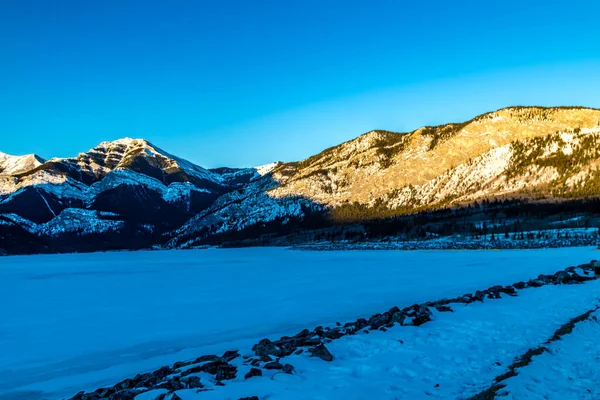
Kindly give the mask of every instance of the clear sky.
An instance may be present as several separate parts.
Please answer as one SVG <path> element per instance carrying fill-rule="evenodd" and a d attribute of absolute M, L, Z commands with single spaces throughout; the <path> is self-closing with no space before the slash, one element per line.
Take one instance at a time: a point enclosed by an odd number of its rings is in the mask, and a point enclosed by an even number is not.
<path fill-rule="evenodd" d="M 257 165 L 277 160 L 296 161 L 372 129 L 406 131 L 422 126 L 469 119 L 475 115 L 509 105 L 585 105 L 600 108 L 600 1 L 494 1 L 438 1 L 216 0 L 212 1 L 46 0 L 4 0 L 0 4 L 0 151 L 12 154 L 37 153 L 43 157 L 76 155 L 103 141 L 126 137 L 146 138 L 158 146 L 206 167 Z"/>

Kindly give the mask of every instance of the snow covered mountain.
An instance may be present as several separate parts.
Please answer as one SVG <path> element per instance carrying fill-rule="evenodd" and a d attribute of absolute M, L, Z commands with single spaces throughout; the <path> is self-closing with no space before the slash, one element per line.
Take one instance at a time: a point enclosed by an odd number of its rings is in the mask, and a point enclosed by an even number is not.
<path fill-rule="evenodd" d="M 292 163 L 275 170 L 274 177 L 280 184 L 273 196 L 301 195 L 333 208 L 350 202 L 372 207 L 382 201 L 393 209 L 405 205 L 408 209 L 433 206 L 444 201 L 448 204 L 500 194 L 514 194 L 527 185 L 530 190 L 533 176 L 545 172 L 547 180 L 542 178 L 533 185 L 555 184 L 556 176 L 564 165 L 557 158 L 578 160 L 569 173 L 581 166 L 581 178 L 588 175 L 598 155 L 594 143 L 600 131 L 600 110 L 573 107 L 569 108 L 512 107 L 478 116 L 467 122 L 422 128 L 406 133 L 371 131 L 355 139 L 324 151 L 299 163 Z M 409 193 L 415 192 L 419 203 L 412 205 Z M 433 197 L 425 198 L 417 192 L 436 193 Z M 465 182 L 467 175 L 472 179 Z"/>
<path fill-rule="evenodd" d="M 112 142 L 104 142 L 92 149 L 73 158 L 61 159 L 55 158 L 31 168 L 24 168 L 25 163 L 14 173 L 0 177 L 0 212 L 15 213 L 38 222 L 45 222 L 54 217 L 64 209 L 72 207 L 92 208 L 101 207 L 103 211 L 120 212 L 124 206 L 139 215 L 146 211 L 167 208 L 173 205 L 187 213 L 197 211 L 208 205 L 221 194 L 227 191 L 229 187 L 220 176 L 180 158 L 173 156 L 144 140 L 134 139 L 123 139 Z M 133 204 L 142 208 L 135 212 Z"/>
<path fill-rule="evenodd" d="M 77 157 L 64 159 L 54 158 L 34 170 L 18 175 L 21 178 L 26 178 L 41 171 L 47 171 L 63 175 L 82 182 L 86 184 L 90 184 L 101 179 L 109 173 L 116 170 L 128 170 L 140 173 L 156 179 L 167 185 L 174 182 L 190 182 L 197 186 L 219 190 L 223 181 L 220 176 L 180 158 L 172 155 L 145 140 L 125 138 L 110 142 L 104 142 L 85 153 L 80 153 Z"/>
<path fill-rule="evenodd" d="M 332 222 L 342 224 L 377 220 L 428 211 L 492 201 L 519 200 L 526 202 L 567 202 L 577 199 L 597 198 L 600 194 L 600 146 L 600 110 L 576 107 L 543 108 L 539 107 L 512 107 L 485 114 L 463 123 L 421 128 L 409 133 L 398 133 L 386 131 L 371 131 L 353 140 L 331 148 L 300 162 L 276 165 L 270 172 L 262 189 L 256 190 L 256 185 L 250 185 L 233 200 L 230 194 L 220 198 L 215 204 L 186 223 L 169 242 L 172 247 L 192 246 L 199 241 L 208 241 L 214 234 L 227 238 L 239 236 L 230 234 L 246 230 L 250 227 L 321 211 L 328 215 L 321 225 L 326 226 Z M 281 218 L 279 210 L 291 210 L 290 203 L 294 203 L 296 212 L 289 211 Z M 267 215 L 265 208 L 275 211 Z M 361 228 L 355 232 L 361 236 Z"/>
<path fill-rule="evenodd" d="M 275 163 L 253 168 L 222 168 L 207 170 L 175 156 L 142 139 L 124 139 L 103 143 L 74 158 L 42 160 L 35 156 L 13 157 L 1 155 L 0 167 L 0 214 L 15 215 L 22 219 L 5 218 L 4 228 L 9 223 L 36 237 L 45 238 L 63 236 L 102 234 L 111 235 L 111 246 L 128 247 L 128 241 L 117 236 L 122 232 L 147 246 L 188 247 L 200 244 L 229 242 L 253 244 L 272 243 L 273 237 L 294 237 L 294 241 L 313 240 L 320 237 L 348 238 L 348 229 L 335 227 L 362 223 L 351 234 L 362 237 L 373 234 L 374 227 L 363 223 L 446 209 L 464 209 L 484 203 L 513 201 L 518 214 L 527 208 L 523 204 L 567 204 L 559 212 L 579 220 L 600 217 L 587 202 L 600 197 L 600 110 L 578 107 L 511 107 L 481 115 L 467 122 L 422 128 L 406 133 L 372 131 L 299 162 Z M 456 233 L 462 229 L 481 232 L 484 218 L 496 218 L 497 211 L 474 218 L 475 211 L 464 217 L 457 232 L 456 218 L 426 225 L 414 221 L 394 222 L 388 231 L 422 235 Z M 513 212 L 512 221 L 504 215 L 505 220 L 521 230 L 521 218 Z M 86 218 L 104 219 L 108 215 L 112 223 L 85 223 Z M 318 234 L 306 234 L 316 229 Z"/>
<path fill-rule="evenodd" d="M 13 156 L 0 152 L 0 176 L 5 175 L 13 175 L 26 172 L 39 166 L 45 162 L 42 158 L 34 154 L 31 154 L 23 156 Z"/>
<path fill-rule="evenodd" d="M 73 158 L 42 160 L 34 156 L 14 157 L 4 156 L 1 164 L 5 172 L 0 177 L 0 214 L 15 215 L 22 219 L 7 218 L 14 225 L 20 225 L 26 231 L 39 236 L 86 235 L 123 231 L 146 235 L 156 230 L 176 228 L 212 203 L 216 199 L 233 188 L 221 176 L 168 153 L 144 140 L 127 138 L 111 142 L 104 142 L 92 149 Z M 110 215 L 112 223 L 96 223 L 90 220 Z M 45 228 L 31 230 L 31 224 Z"/>

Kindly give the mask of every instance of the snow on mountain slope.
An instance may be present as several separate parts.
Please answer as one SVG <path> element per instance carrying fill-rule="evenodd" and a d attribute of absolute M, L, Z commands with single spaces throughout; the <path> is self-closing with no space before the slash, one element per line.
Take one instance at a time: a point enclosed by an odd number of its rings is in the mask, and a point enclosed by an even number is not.
<path fill-rule="evenodd" d="M 278 162 L 274 162 L 272 163 L 271 163 L 255 167 L 254 168 L 259 175 L 263 176 L 270 173 L 282 163 Z"/>
<path fill-rule="evenodd" d="M 5 224 L 3 225 L 11 224 L 19 226 L 23 228 L 31 233 L 35 233 L 38 228 L 38 224 L 35 223 L 14 213 L 10 213 L 6 214 L 0 214 L 0 223 Z"/>
<path fill-rule="evenodd" d="M 213 193 L 211 190 L 197 187 L 188 182 L 174 182 L 167 186 L 160 181 L 144 174 L 129 170 L 120 168 L 112 171 L 105 175 L 103 179 L 91 185 L 85 194 L 88 199 L 92 200 L 101 193 L 115 188 L 121 185 L 142 185 L 153 191 L 160 193 L 165 201 L 172 203 L 176 202 L 185 201 L 190 198 L 191 192 L 205 193 L 209 194 Z"/>
<path fill-rule="evenodd" d="M 54 173 L 44 170 L 40 170 L 30 174 L 25 178 L 18 178 L 14 176 L 0 176 L 0 196 L 13 194 L 18 191 L 31 186 L 42 188 L 46 191 L 60 197 L 76 198 L 81 199 L 88 186 L 81 182 L 68 176 Z"/>
<path fill-rule="evenodd" d="M 244 184 L 248 184 L 255 180 L 259 179 L 261 177 L 271 173 L 276 168 L 283 163 L 278 162 L 274 162 L 268 164 L 251 168 L 218 168 L 211 170 L 211 171 L 220 175 L 229 184 L 240 186 Z"/>
<path fill-rule="evenodd" d="M 42 158 L 34 154 L 32 154 L 21 156 L 13 156 L 0 152 L 0 176 L 5 175 L 12 175 L 25 172 L 33 169 L 39 166 L 45 162 Z"/>
<path fill-rule="evenodd" d="M 38 226 L 35 231 L 42 235 L 54 236 L 66 233 L 88 234 L 95 233 L 95 234 L 118 230 L 124 226 L 124 222 L 120 220 L 114 220 L 119 216 L 113 213 L 101 212 L 91 210 L 75 209 L 64 209 L 59 215 L 48 222 Z"/>
<path fill-rule="evenodd" d="M 99 181 L 112 171 L 119 170 L 130 170 L 149 177 L 159 181 L 166 185 L 175 182 L 191 182 L 200 189 L 218 191 L 225 191 L 222 177 L 187 161 L 172 155 L 144 140 L 127 138 L 109 142 L 104 142 L 85 153 L 80 154 L 74 158 L 53 158 L 44 163 L 30 164 L 35 167 L 23 171 L 26 159 L 21 163 L 21 167 L 11 167 L 12 174 L 0 174 L 0 194 L 9 194 L 23 187 L 43 184 L 58 185 L 68 181 L 71 186 L 77 186 L 79 190 L 83 190 L 83 185 L 87 186 Z M 60 193 L 63 189 L 56 189 L 55 194 L 68 196 L 73 193 Z M 2 162 L 0 157 L 0 168 Z"/>
<path fill-rule="evenodd" d="M 66 233 L 88 234 L 95 233 L 103 233 L 120 229 L 124 226 L 124 222 L 114 213 L 80 209 L 76 208 L 67 208 L 62 211 L 53 219 L 45 223 L 38 224 L 16 214 L 0 214 L 0 223 L 17 225 L 25 229 L 31 233 L 50 236 L 57 236 Z"/>
<path fill-rule="evenodd" d="M 319 205 L 302 198 L 274 198 L 264 193 L 257 193 L 245 198 L 238 203 L 231 204 L 211 213 L 204 212 L 195 217 L 175 232 L 176 238 L 171 240 L 168 246 L 186 248 L 194 245 L 197 241 L 210 235 L 215 235 L 233 232 L 239 232 L 245 229 L 278 221 L 284 226 L 292 219 L 304 219 L 309 213 L 321 210 Z"/>
<path fill-rule="evenodd" d="M 210 207 L 196 215 L 180 228 L 170 234 L 173 236 L 167 246 L 172 247 L 182 246 L 187 247 L 191 246 L 200 239 L 215 234 L 221 234 L 229 232 L 238 232 L 253 226 L 265 224 L 278 220 L 284 224 L 293 218 L 302 220 L 309 213 L 322 210 L 320 205 L 300 197 L 275 198 L 269 195 L 269 191 L 277 186 L 277 182 L 272 179 L 268 173 L 251 182 L 244 187 L 226 194 L 216 199 Z"/>
<path fill-rule="evenodd" d="M 226 183 L 233 186 L 242 186 L 249 183 L 254 180 L 260 176 L 255 169 L 251 168 L 230 168 L 225 167 L 221 168 L 212 169 L 211 171 L 221 176 Z"/>
<path fill-rule="evenodd" d="M 219 175 L 172 155 L 144 140 L 127 138 L 109 142 L 104 142 L 89 151 L 74 158 L 54 158 L 42 164 L 31 165 L 34 169 L 16 168 L 13 157 L 10 171 L 19 172 L 10 175 L 0 174 L 0 213 L 16 213 L 37 223 L 47 222 L 66 208 L 81 207 L 120 212 L 127 218 L 151 218 L 176 223 L 205 208 L 219 195 L 230 190 L 229 184 Z M 84 212 L 84 216 L 92 215 Z"/>

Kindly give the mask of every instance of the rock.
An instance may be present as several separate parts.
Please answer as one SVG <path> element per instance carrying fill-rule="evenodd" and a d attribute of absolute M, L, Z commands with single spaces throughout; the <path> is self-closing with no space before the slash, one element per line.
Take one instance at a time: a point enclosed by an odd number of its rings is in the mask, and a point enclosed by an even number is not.
<path fill-rule="evenodd" d="M 186 385 L 180 381 L 180 377 L 173 377 L 173 378 L 169 380 L 158 385 L 157 388 L 160 388 L 168 390 L 169 392 L 173 392 L 179 390 L 185 389 Z"/>
<path fill-rule="evenodd" d="M 137 375 L 134 379 L 139 382 L 137 386 L 138 387 L 142 386 L 146 387 L 150 387 L 163 380 L 169 375 L 173 373 L 174 369 L 168 366 L 164 366 L 150 373 L 145 374 L 141 375 Z"/>
<path fill-rule="evenodd" d="M 400 307 L 395 306 L 393 307 L 387 312 L 391 315 L 396 314 L 394 313 L 399 312 L 402 311 L 398 308 Z"/>
<path fill-rule="evenodd" d="M 528 286 L 536 288 L 538 288 L 545 285 L 544 284 L 542 281 L 532 279 L 527 282 Z"/>
<path fill-rule="evenodd" d="M 102 398 L 107 398 L 118 390 L 114 389 L 116 388 L 101 388 L 99 389 L 98 389 L 94 392 L 97 394 Z"/>
<path fill-rule="evenodd" d="M 214 384 L 217 386 L 225 386 L 225 384 L 223 382 L 219 381 L 218 381 Z"/>
<path fill-rule="evenodd" d="M 182 361 L 174 363 L 172 369 L 175 370 L 179 369 L 181 368 L 192 364 L 192 362 L 180 362 Z"/>
<path fill-rule="evenodd" d="M 215 375 L 216 375 L 215 379 L 218 381 L 228 380 L 233 379 L 235 379 L 237 371 L 237 367 L 230 365 L 223 365 L 219 366 Z"/>
<path fill-rule="evenodd" d="M 304 338 L 310 335 L 311 332 L 307 329 L 305 329 L 303 330 L 294 337 L 296 338 Z"/>
<path fill-rule="evenodd" d="M 181 373 L 181 377 L 184 377 L 188 375 L 197 373 L 202 372 L 204 372 L 203 367 L 204 366 L 197 366 L 190 368 L 182 372 Z"/>
<path fill-rule="evenodd" d="M 483 301 L 487 293 L 489 292 L 485 291 L 479 291 L 478 289 L 472 297 L 473 300 L 483 302 Z"/>
<path fill-rule="evenodd" d="M 393 314 L 391 319 L 391 323 L 397 323 L 401 325 L 405 325 L 405 321 L 407 317 L 404 312 L 400 311 Z"/>
<path fill-rule="evenodd" d="M 313 357 L 318 357 L 323 360 L 329 362 L 333 361 L 333 356 L 326 347 L 322 344 L 319 345 L 313 348 L 309 349 Z"/>
<path fill-rule="evenodd" d="M 600 275 L 600 262 L 599 262 L 596 260 L 592 260 L 590 263 L 591 267 L 593 267 L 595 274 L 596 275 Z"/>
<path fill-rule="evenodd" d="M 71 398 L 70 400 L 92 400 L 101 399 L 100 395 L 96 393 L 95 392 L 86 394 L 83 390 Z"/>
<path fill-rule="evenodd" d="M 221 356 L 221 360 L 226 361 L 224 362 L 229 362 L 236 358 L 240 356 L 239 352 L 236 350 L 230 350 L 232 351 L 227 351 Z"/>
<path fill-rule="evenodd" d="M 215 361 L 219 359 L 219 357 L 215 355 L 204 355 L 206 356 L 202 356 L 193 361 L 193 364 L 201 363 L 202 362 Z"/>
<path fill-rule="evenodd" d="M 549 275 L 540 274 L 537 279 L 539 281 L 543 283 L 544 284 L 553 284 L 554 282 L 553 276 Z"/>
<path fill-rule="evenodd" d="M 432 316 L 431 312 L 428 307 L 423 306 L 419 306 L 417 310 L 416 309 L 416 314 L 412 321 L 415 326 L 419 326 L 423 324 L 432 320 Z"/>
<path fill-rule="evenodd" d="M 318 338 L 309 338 L 304 341 L 304 345 L 307 346 L 314 346 L 318 345 L 322 343 L 322 339 Z"/>
<path fill-rule="evenodd" d="M 554 276 L 555 282 L 558 284 L 564 284 L 568 283 L 571 279 L 571 275 L 566 271 L 558 271 Z"/>
<path fill-rule="evenodd" d="M 123 390 L 113 394 L 108 397 L 109 400 L 134 400 L 135 397 L 138 393 L 138 391 L 132 390 Z"/>
<path fill-rule="evenodd" d="M 411 318 L 415 316 L 417 312 L 419 305 L 417 304 L 414 305 L 409 307 L 404 308 L 402 311 L 403 312 L 409 317 L 411 317 Z"/>
<path fill-rule="evenodd" d="M 251 378 L 254 377 L 258 377 L 262 376 L 262 372 L 260 369 L 256 368 L 251 368 L 249 372 L 247 374 L 246 372 L 245 378 L 246 380 Z"/>
<path fill-rule="evenodd" d="M 359 331 L 360 330 L 367 326 L 368 324 L 367 320 L 363 318 L 360 318 L 354 323 L 355 331 Z"/>
<path fill-rule="evenodd" d="M 520 281 L 522 282 L 518 282 L 513 285 L 514 288 L 519 289 L 523 289 L 527 287 L 527 283 Z"/>
<path fill-rule="evenodd" d="M 291 354 L 295 351 L 299 344 L 305 340 L 301 339 L 290 338 L 289 340 L 281 340 L 274 343 L 278 349 L 277 357 L 283 357 L 287 356 Z"/>
<path fill-rule="evenodd" d="M 435 306 L 436 310 L 440 312 L 453 312 L 453 309 L 451 307 L 444 305 L 437 305 L 439 306 Z"/>
<path fill-rule="evenodd" d="M 270 356 L 268 355 L 280 356 L 280 351 L 278 347 L 272 342 L 266 338 L 261 340 L 258 344 L 252 347 L 252 351 L 253 350 L 257 356 Z"/>
<path fill-rule="evenodd" d="M 175 393 L 173 393 L 173 397 L 172 395 L 171 400 L 182 400 L 180 396 L 179 396 Z"/>
<path fill-rule="evenodd" d="M 216 375 L 216 380 L 220 381 L 223 380 L 234 379 L 236 375 L 237 369 L 236 367 L 231 365 L 226 362 L 220 360 L 216 360 L 199 366 L 194 367 L 182 372 L 181 377 L 186 376 L 194 373 L 203 372 L 211 374 Z"/>
<path fill-rule="evenodd" d="M 386 325 L 390 320 L 391 316 L 388 312 L 386 312 L 380 315 L 376 315 L 371 318 L 368 323 L 370 326 L 372 330 L 374 330 L 378 329 L 382 326 Z"/>
<path fill-rule="evenodd" d="M 495 290 L 490 289 L 486 292 L 488 293 L 488 298 L 493 299 L 501 299 L 501 297 L 500 292 L 499 292 Z"/>
<path fill-rule="evenodd" d="M 136 387 L 137 383 L 138 383 L 136 380 L 132 379 L 125 379 L 125 380 L 119 383 L 114 386 L 117 390 L 121 390 L 130 389 Z"/>
<path fill-rule="evenodd" d="M 252 396 L 250 397 L 246 397 L 240 398 L 237 400 L 261 400 L 256 396 Z"/>
<path fill-rule="evenodd" d="M 294 367 L 290 364 L 285 364 L 282 369 L 283 372 L 289 374 L 293 374 L 294 371 Z"/>
<path fill-rule="evenodd" d="M 457 299 L 458 302 L 468 304 L 473 302 L 473 299 L 471 294 L 465 294 Z"/>
<path fill-rule="evenodd" d="M 334 328 L 324 333 L 324 337 L 328 338 L 333 340 L 338 339 L 344 336 L 345 335 L 341 332 L 340 328 Z"/>
<path fill-rule="evenodd" d="M 254 360 L 251 363 L 251 365 L 255 367 L 260 365 L 260 360 L 256 360 L 258 359 Z"/>
<path fill-rule="evenodd" d="M 581 267 L 577 267 L 574 272 L 571 276 L 571 279 L 576 282 L 583 282 L 596 279 L 596 277 L 593 271 L 589 269 L 586 269 Z"/>
<path fill-rule="evenodd" d="M 298 355 L 302 353 L 303 351 L 303 349 L 298 349 L 300 350 L 297 350 L 294 354 Z"/>
<path fill-rule="evenodd" d="M 284 366 L 280 363 L 276 361 L 275 362 L 271 362 L 264 365 L 264 369 L 271 370 L 281 370 L 283 367 Z"/>
<path fill-rule="evenodd" d="M 203 386 L 199 377 L 195 376 L 191 376 L 181 379 L 181 382 L 189 389 L 202 388 Z"/>

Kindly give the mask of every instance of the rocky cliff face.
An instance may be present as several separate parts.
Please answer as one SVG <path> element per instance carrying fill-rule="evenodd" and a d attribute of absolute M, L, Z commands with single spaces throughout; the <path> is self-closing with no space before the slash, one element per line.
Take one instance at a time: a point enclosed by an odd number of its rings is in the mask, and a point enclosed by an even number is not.
<path fill-rule="evenodd" d="M 242 169 L 222 168 L 209 171 L 168 153 L 145 140 L 125 139 L 104 143 L 74 158 L 43 160 L 35 156 L 13 157 L 0 154 L 0 214 L 19 216 L 5 219 L 5 226 L 12 224 L 40 237 L 71 235 L 109 234 L 117 240 L 119 231 L 135 232 L 151 237 L 149 244 L 161 244 L 171 247 L 187 247 L 202 243 L 278 234 L 345 223 L 386 218 L 501 199 L 560 202 L 576 199 L 597 198 L 600 193 L 600 146 L 600 110 L 576 107 L 511 107 L 478 116 L 468 122 L 421 128 L 407 133 L 372 131 L 299 162 L 270 164 L 262 167 Z"/>
<path fill-rule="evenodd" d="M 498 189 L 505 193 L 514 192 L 539 171 L 528 170 L 518 158 L 529 157 L 533 167 L 538 163 L 549 164 L 546 179 L 539 179 L 552 185 L 553 175 L 561 167 L 541 160 L 561 153 L 567 156 L 584 157 L 577 149 L 587 152 L 581 163 L 589 164 L 593 156 L 593 139 L 600 131 L 600 110 L 580 108 L 555 108 L 513 107 L 482 115 L 463 123 L 421 128 L 409 133 L 396 133 L 384 131 L 371 131 L 353 140 L 332 148 L 301 162 L 284 165 L 275 170 L 274 177 L 281 185 L 272 191 L 273 196 L 301 195 L 333 208 L 345 202 L 355 202 L 373 205 L 379 198 L 388 201 L 390 206 L 405 204 L 410 197 L 407 193 L 416 191 L 422 194 L 441 191 L 435 198 L 453 196 L 463 198 L 470 191 L 476 197 L 490 195 Z M 510 172 L 512 184 L 499 185 L 493 181 Z M 483 191 L 462 181 L 466 177 L 480 183 Z M 419 202 L 425 205 L 435 203 L 435 199 L 429 198 Z M 580 165 L 586 171 L 588 166 Z"/>

